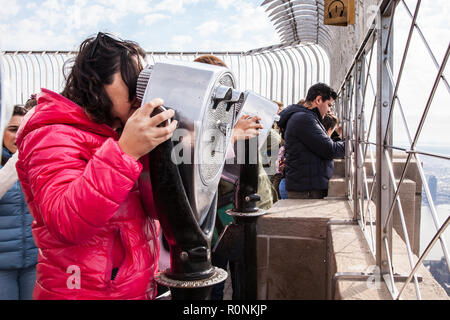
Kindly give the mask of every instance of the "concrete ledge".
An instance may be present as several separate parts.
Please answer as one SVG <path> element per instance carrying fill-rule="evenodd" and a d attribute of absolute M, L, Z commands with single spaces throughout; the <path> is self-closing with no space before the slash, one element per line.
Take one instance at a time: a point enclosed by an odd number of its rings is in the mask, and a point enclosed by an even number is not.
<path fill-rule="evenodd" d="M 418 197 L 415 192 L 416 188 L 416 183 L 408 179 L 404 179 L 400 192 L 400 200 L 402 207 L 408 232 L 409 240 L 413 249 L 414 253 L 418 254 L 420 245 L 420 212 L 421 208 L 420 206 L 421 196 Z M 337 196 L 343 194 L 345 189 L 345 178 L 332 178 L 329 182 L 329 196 Z M 394 227 L 400 235 L 404 238 L 398 207 L 397 204 L 394 209 L 393 221 Z M 373 178 L 368 178 L 368 185 L 370 191 L 373 183 Z M 375 219 L 376 209 L 372 209 L 372 213 Z M 373 196 L 373 201 L 376 201 L 376 193 Z"/>
<path fill-rule="evenodd" d="M 419 171 L 417 167 L 417 163 L 413 158 L 409 165 L 406 173 L 405 178 L 416 182 L 416 193 L 422 193 L 422 181 L 420 177 Z M 397 154 L 397 152 L 392 160 L 392 165 L 394 173 L 396 179 L 400 179 L 406 162 L 406 154 Z M 334 159 L 334 173 L 333 178 L 341 178 L 345 177 L 345 159 Z M 367 177 L 373 177 L 373 169 L 371 164 L 368 160 L 364 164 L 366 171 Z"/>
<path fill-rule="evenodd" d="M 345 300 L 391 300 L 392 298 L 385 283 L 377 271 L 375 260 L 370 251 L 359 226 L 343 225 L 331 225 L 328 229 L 327 246 L 328 250 L 327 259 L 328 263 L 327 284 L 327 296 L 330 299 Z M 428 269 L 423 266 L 419 269 L 418 274 L 424 279 L 419 285 L 421 293 L 421 298 L 425 300 L 449 300 L 448 296 L 444 289 L 435 281 Z M 393 241 L 393 251 L 394 273 L 407 276 L 411 270 L 405 245 L 403 241 L 394 230 Z M 368 281 L 337 280 L 333 285 L 333 276 L 338 273 L 360 273 L 371 273 L 375 275 Z M 416 300 L 417 298 L 414 284 L 410 283 L 402 295 L 402 299 L 409 300 Z M 402 286 L 403 282 L 398 282 L 396 285 L 399 291 Z M 418 257 L 414 256 L 414 262 L 418 261 Z"/>
<path fill-rule="evenodd" d="M 344 177 L 333 177 L 329 180 L 329 184 L 328 195 L 331 196 L 346 196 L 347 188 L 346 181 Z M 415 181 L 408 179 L 404 179 L 403 184 L 400 191 L 400 195 L 410 193 L 415 196 L 416 192 L 417 185 L 416 185 Z M 372 187 L 373 181 L 373 177 L 368 177 L 367 182 L 369 190 L 369 194 Z M 400 180 L 396 180 L 397 186 L 399 181 Z M 365 193 L 365 190 L 363 185 L 363 189 Z"/>
<path fill-rule="evenodd" d="M 351 212 L 346 201 L 338 200 L 280 200 L 269 210 L 267 214 L 259 218 L 257 226 L 258 262 L 258 300 L 272 299 L 321 300 L 326 299 L 326 234 L 327 224 L 331 219 L 352 220 Z"/>
<path fill-rule="evenodd" d="M 326 299 L 359 300 L 390 300 L 391 296 L 385 284 L 376 272 L 374 259 L 362 232 L 352 219 L 352 213 L 346 200 L 291 200 L 279 200 L 265 215 L 259 218 L 257 226 L 257 253 L 258 299 L 283 300 L 322 300 Z M 418 271 L 423 280 L 420 284 L 422 299 L 448 300 L 446 292 L 434 279 L 428 270 L 422 266 Z M 407 276 L 411 270 L 404 243 L 394 229 L 393 250 L 394 273 Z M 373 282 L 340 280 L 336 281 L 333 288 L 333 276 L 337 273 L 346 273 L 348 272 L 376 273 L 372 278 Z M 402 295 L 402 299 L 417 299 L 414 284 L 410 284 Z M 401 289 L 401 281 L 396 286 Z"/>

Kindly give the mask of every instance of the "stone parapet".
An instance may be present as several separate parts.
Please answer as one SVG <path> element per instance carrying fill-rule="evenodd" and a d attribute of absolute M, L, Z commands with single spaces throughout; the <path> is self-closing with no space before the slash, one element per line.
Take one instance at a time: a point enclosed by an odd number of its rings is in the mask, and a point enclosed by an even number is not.
<path fill-rule="evenodd" d="M 327 244 L 327 268 L 328 272 L 327 277 L 327 298 L 339 300 L 392 300 L 392 297 L 376 265 L 375 259 L 370 251 L 366 241 L 359 227 L 352 225 L 330 225 L 328 229 Z M 422 265 L 418 271 L 418 275 L 422 280 L 419 284 L 421 298 L 425 300 L 449 300 L 448 296 L 444 289 L 437 283 L 427 268 Z M 410 266 L 405 245 L 401 238 L 394 230 L 393 235 L 393 252 L 394 274 L 407 277 L 412 269 Z M 400 298 L 407 300 L 416 300 L 417 296 L 414 284 L 410 283 Z M 354 280 L 345 280 L 355 274 L 362 273 L 368 275 L 367 279 L 363 278 L 358 281 Z M 396 285 L 398 292 L 402 287 L 404 282 L 398 281 Z M 414 261 L 418 261 L 418 257 L 414 256 Z"/>
<path fill-rule="evenodd" d="M 345 202 L 334 200 L 280 200 L 270 209 L 266 215 L 259 218 L 257 226 L 258 256 L 258 299 L 301 299 L 324 300 L 326 295 L 326 225 L 332 219 L 351 219 L 351 212 Z"/>
<path fill-rule="evenodd" d="M 375 261 L 360 228 L 352 219 L 352 212 L 346 200 L 279 200 L 265 215 L 259 218 L 257 225 L 257 245 L 258 299 L 283 300 L 291 299 L 298 300 L 322 300 L 331 298 L 349 300 L 354 299 L 389 300 L 391 297 L 384 282 L 379 277 L 374 267 Z M 420 284 L 422 299 L 448 299 L 446 292 L 439 285 L 425 267 L 420 267 L 419 274 L 423 280 Z M 393 250 L 394 272 L 405 276 L 411 270 L 403 241 L 394 229 Z M 339 274 L 364 272 L 369 273 L 374 271 L 374 282 L 344 280 Z M 416 299 L 414 288 L 411 283 L 405 291 L 404 299 Z"/>

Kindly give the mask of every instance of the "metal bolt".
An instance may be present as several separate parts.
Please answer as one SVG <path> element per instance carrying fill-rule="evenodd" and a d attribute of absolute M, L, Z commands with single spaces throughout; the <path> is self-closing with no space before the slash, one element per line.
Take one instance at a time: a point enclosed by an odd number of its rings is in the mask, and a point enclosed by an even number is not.
<path fill-rule="evenodd" d="M 388 107 L 389 103 L 388 105 L 388 102 L 384 101 L 386 102 L 383 102 L 383 107 Z"/>
<path fill-rule="evenodd" d="M 382 188 L 383 190 L 387 190 L 387 186 L 384 184 L 383 183 Z"/>
<path fill-rule="evenodd" d="M 188 255 L 189 256 L 187 252 L 183 251 L 180 253 L 180 257 L 182 261 L 186 261 L 188 259 Z"/>
<path fill-rule="evenodd" d="M 245 201 L 249 202 L 250 201 L 250 197 L 248 196 L 246 196 L 245 199 Z"/>
<path fill-rule="evenodd" d="M 387 266 L 388 262 L 387 264 L 387 261 L 382 261 L 382 265 L 385 266 Z"/>
<path fill-rule="evenodd" d="M 388 29 L 389 26 L 386 24 L 384 24 L 383 27 L 383 29 Z"/>

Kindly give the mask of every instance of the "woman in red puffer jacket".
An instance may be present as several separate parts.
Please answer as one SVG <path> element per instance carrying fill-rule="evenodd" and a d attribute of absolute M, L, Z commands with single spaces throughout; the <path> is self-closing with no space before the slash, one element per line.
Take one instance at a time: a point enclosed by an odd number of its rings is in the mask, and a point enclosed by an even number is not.
<path fill-rule="evenodd" d="M 156 295 L 156 285 L 153 278 L 157 270 L 159 225 L 152 205 L 143 208 L 137 184 L 142 168 L 138 159 L 172 136 L 177 123 L 173 121 L 169 127 L 156 127 L 174 115 L 171 109 L 150 118 L 151 111 L 163 103 L 159 98 L 140 107 L 140 102 L 135 99 L 136 82 L 146 53 L 134 42 L 119 40 L 101 32 L 95 38 L 89 38 L 82 43 L 61 96 L 44 88 L 38 97 L 38 104 L 27 116 L 18 133 L 19 159 L 16 168 L 30 211 L 34 218 L 32 226 L 33 236 L 39 251 L 34 299 L 153 299 Z"/>

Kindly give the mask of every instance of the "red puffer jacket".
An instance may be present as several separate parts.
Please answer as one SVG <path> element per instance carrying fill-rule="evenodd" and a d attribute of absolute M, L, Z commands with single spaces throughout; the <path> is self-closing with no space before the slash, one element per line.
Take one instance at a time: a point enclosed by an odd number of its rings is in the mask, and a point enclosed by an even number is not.
<path fill-rule="evenodd" d="M 142 164 L 123 152 L 117 144 L 118 136 L 111 127 L 91 121 L 80 106 L 56 93 L 43 89 L 33 113 L 27 115 L 18 133 L 19 159 L 16 168 L 30 211 L 34 218 L 32 232 L 39 251 L 36 285 L 34 291 L 34 299 L 153 299 L 156 295 L 156 285 L 153 279 L 156 271 L 159 251 L 159 225 L 152 205 L 149 212 L 144 212 L 136 182 L 142 170 Z M 113 268 L 118 268 L 118 273 L 113 272 Z"/>

